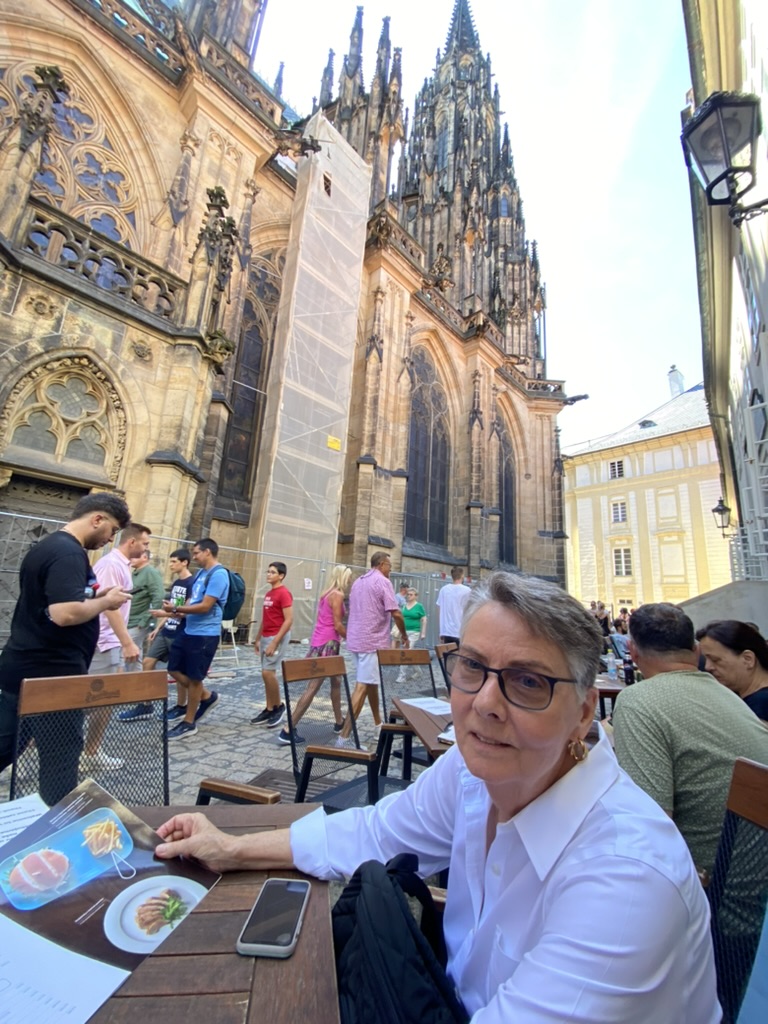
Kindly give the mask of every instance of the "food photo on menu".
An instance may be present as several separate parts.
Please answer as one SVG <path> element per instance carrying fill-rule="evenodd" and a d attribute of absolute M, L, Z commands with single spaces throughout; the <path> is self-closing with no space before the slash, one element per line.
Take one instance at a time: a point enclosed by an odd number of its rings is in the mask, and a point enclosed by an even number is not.
<path fill-rule="evenodd" d="M 61 1019 L 63 1009 L 69 1024 L 87 1020 L 141 961 L 167 939 L 220 877 L 190 861 L 158 861 L 153 853 L 160 840 L 153 830 L 91 780 L 87 780 L 65 798 L 0 847 L 0 1001 L 9 1021 L 44 1023 L 40 1003 L 58 1004 L 50 1019 Z M 9 997 L 19 1004 L 13 1009 L 8 1003 Z"/>

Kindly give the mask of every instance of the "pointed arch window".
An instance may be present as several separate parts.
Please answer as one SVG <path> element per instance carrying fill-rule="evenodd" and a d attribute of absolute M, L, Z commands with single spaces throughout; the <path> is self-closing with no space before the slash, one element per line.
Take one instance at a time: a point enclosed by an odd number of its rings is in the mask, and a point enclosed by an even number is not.
<path fill-rule="evenodd" d="M 447 542 L 449 473 L 450 469 L 450 437 L 446 394 L 438 379 L 434 365 L 426 349 L 418 347 L 413 350 L 413 385 L 409 434 L 408 483 L 406 499 L 405 535 L 411 539 L 444 546 Z"/>
<path fill-rule="evenodd" d="M 8 440 L 2 456 L 28 459 L 32 451 L 47 464 L 71 475 L 100 473 L 115 482 L 122 462 L 126 430 L 126 419 L 123 403 L 106 375 L 86 357 L 64 357 L 49 362 L 31 371 L 16 384 L 0 417 L 0 437 Z"/>
<path fill-rule="evenodd" d="M 500 515 L 499 520 L 499 543 L 498 560 L 500 564 L 516 565 L 515 468 L 513 449 L 506 427 L 502 424 L 499 428 L 498 490 Z"/>
<path fill-rule="evenodd" d="M 220 479 L 220 492 L 224 497 L 249 500 L 256 466 L 256 454 L 259 450 L 272 342 L 276 323 L 284 258 L 284 252 L 271 251 L 252 257 L 231 394 L 232 414 L 228 428 Z"/>
<path fill-rule="evenodd" d="M 446 170 L 448 162 L 448 128 L 447 124 L 443 123 L 437 127 L 435 152 L 436 154 L 436 164 L 437 170 Z"/>
<path fill-rule="evenodd" d="M 55 125 L 44 140 L 39 168 L 32 184 L 32 194 L 110 239 L 136 251 L 142 249 L 136 222 L 141 197 L 131 174 L 128 154 L 121 151 L 118 139 L 111 133 L 97 97 L 86 92 L 73 75 L 67 74 L 68 95 L 60 93 L 53 109 Z M 33 60 L 0 67 L 0 129 L 18 117 L 21 105 L 34 90 L 36 78 Z"/>

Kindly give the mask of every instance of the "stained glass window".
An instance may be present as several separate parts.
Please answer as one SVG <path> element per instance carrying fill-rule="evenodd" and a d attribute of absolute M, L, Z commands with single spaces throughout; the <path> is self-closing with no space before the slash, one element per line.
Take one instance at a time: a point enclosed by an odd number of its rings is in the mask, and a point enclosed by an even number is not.
<path fill-rule="evenodd" d="M 512 565 L 516 564 L 516 527 L 515 504 L 515 470 L 512 446 L 505 427 L 501 426 L 499 433 L 499 444 L 498 487 L 500 515 L 499 520 L 499 547 L 498 562 Z"/>
<path fill-rule="evenodd" d="M 447 404 L 445 392 L 437 377 L 434 365 L 426 349 L 418 346 L 413 353 L 414 383 L 412 397 L 409 435 L 408 482 L 406 501 L 405 533 L 408 538 L 445 546 L 447 540 L 448 516 L 447 512 L 450 465 L 450 441 Z"/>
<path fill-rule="evenodd" d="M 284 261 L 284 253 L 269 252 L 252 258 L 231 395 L 232 413 L 228 429 L 220 478 L 220 492 L 225 497 L 246 499 L 250 497 L 260 441 L 270 349 L 274 331 L 280 294 L 280 278 Z"/>

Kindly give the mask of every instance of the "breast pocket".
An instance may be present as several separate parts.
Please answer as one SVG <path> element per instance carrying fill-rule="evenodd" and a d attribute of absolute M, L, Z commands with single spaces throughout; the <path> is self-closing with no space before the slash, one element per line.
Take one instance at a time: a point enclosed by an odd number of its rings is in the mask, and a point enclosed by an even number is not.
<path fill-rule="evenodd" d="M 514 943 L 506 936 L 501 928 L 497 926 L 490 954 L 488 975 L 489 985 L 489 997 L 491 997 L 498 987 L 508 981 L 516 971 L 520 963 L 522 956 Z"/>

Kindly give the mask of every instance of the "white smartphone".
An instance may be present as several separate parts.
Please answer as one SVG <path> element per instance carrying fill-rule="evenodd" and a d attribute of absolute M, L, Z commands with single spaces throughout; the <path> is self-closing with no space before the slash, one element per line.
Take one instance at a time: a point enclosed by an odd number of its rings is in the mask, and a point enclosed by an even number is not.
<path fill-rule="evenodd" d="M 311 887 L 309 882 L 303 880 L 270 878 L 263 885 L 236 943 L 236 950 L 244 955 L 280 958 L 286 958 L 292 955 L 296 947 Z"/>

